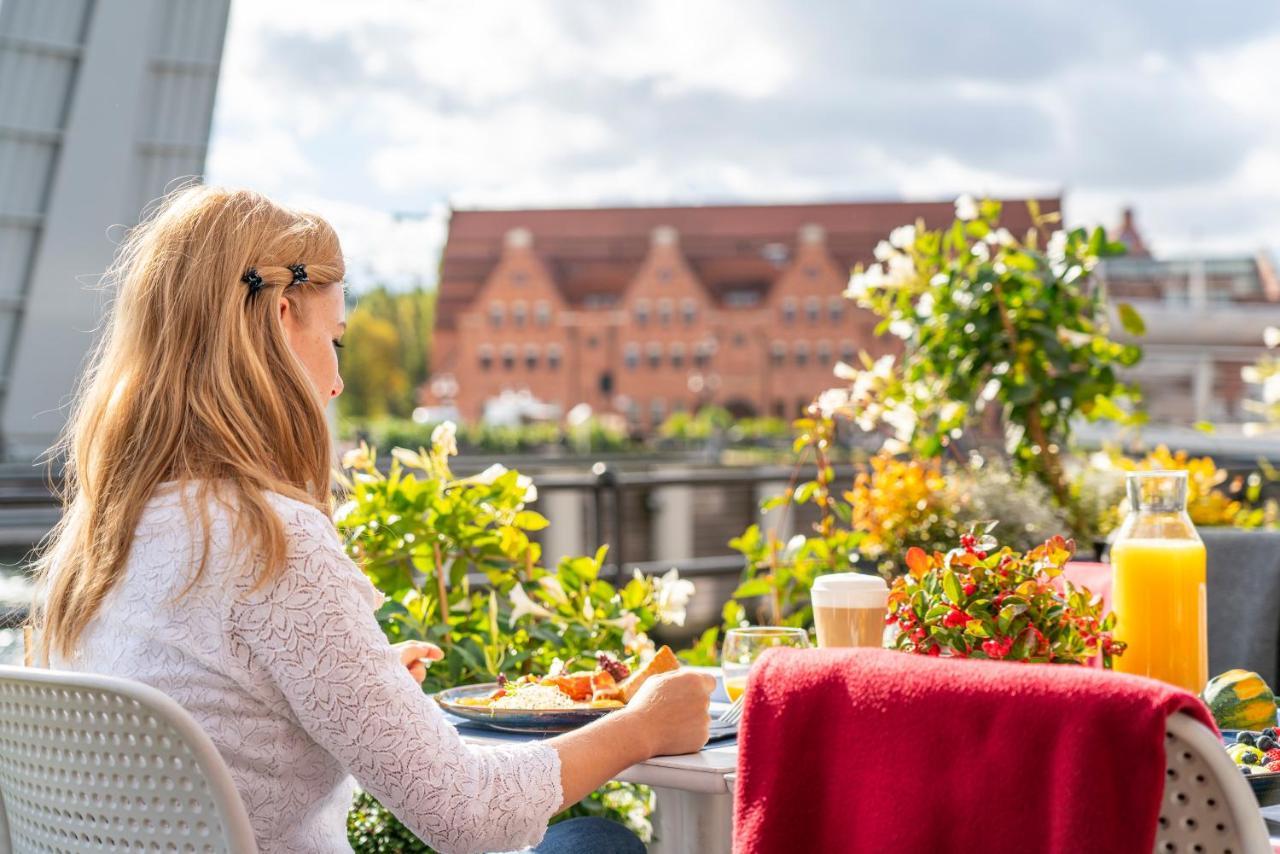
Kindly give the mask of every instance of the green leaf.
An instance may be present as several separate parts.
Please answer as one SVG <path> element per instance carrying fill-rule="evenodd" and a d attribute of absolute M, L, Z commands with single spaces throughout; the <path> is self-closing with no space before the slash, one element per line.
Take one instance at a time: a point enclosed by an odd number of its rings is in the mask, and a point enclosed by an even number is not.
<path fill-rule="evenodd" d="M 1145 334 L 1145 324 L 1141 316 L 1135 308 L 1130 303 L 1117 303 L 1117 309 L 1122 326 L 1125 331 L 1135 336 L 1141 336 Z"/>
<path fill-rule="evenodd" d="M 549 525 L 549 521 L 542 515 L 534 511 L 524 510 L 516 514 L 513 524 L 517 527 L 530 531 L 536 531 L 544 529 Z"/>
<path fill-rule="evenodd" d="M 733 596 L 736 599 L 750 598 L 770 594 L 773 589 L 772 585 L 764 579 L 753 579 L 742 584 L 734 591 Z"/>
<path fill-rule="evenodd" d="M 954 603 L 958 604 L 962 602 L 963 598 L 963 591 L 960 583 L 955 573 L 948 569 L 943 574 L 943 590 L 949 600 Z"/>

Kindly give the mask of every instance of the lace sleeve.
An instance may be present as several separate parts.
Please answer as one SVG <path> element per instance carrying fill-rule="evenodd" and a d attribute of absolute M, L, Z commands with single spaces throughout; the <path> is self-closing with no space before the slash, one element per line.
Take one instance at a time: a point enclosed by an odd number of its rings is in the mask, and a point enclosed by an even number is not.
<path fill-rule="evenodd" d="M 434 702 L 421 691 L 388 643 L 372 614 L 373 588 L 341 550 L 331 523 L 319 511 L 299 505 L 281 511 L 290 543 L 289 564 L 278 580 L 256 591 L 243 590 L 229 614 L 231 643 L 242 645 L 238 655 L 266 671 L 283 694 L 301 726 L 372 794 L 427 844 L 443 852 L 507 850 L 537 844 L 562 800 L 559 756 L 553 748 L 539 743 L 506 748 L 473 748 L 465 745 Z"/>

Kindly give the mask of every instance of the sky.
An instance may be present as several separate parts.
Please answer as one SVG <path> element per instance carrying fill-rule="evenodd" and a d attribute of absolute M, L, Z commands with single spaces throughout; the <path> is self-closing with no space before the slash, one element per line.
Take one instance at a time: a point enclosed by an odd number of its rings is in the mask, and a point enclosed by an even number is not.
<path fill-rule="evenodd" d="M 247 186 L 326 215 L 340 231 L 352 286 L 433 284 L 450 208 L 840 201 L 1063 194 L 1069 224 L 1115 224 L 1124 205 L 1133 205 L 1147 242 L 1159 256 L 1242 253 L 1280 248 L 1280 31 L 1280 5 L 1271 0 L 1021 0 L 633 0 L 627 4 L 589 0 L 364 0 L 233 0 L 207 169 L 210 182 Z"/>

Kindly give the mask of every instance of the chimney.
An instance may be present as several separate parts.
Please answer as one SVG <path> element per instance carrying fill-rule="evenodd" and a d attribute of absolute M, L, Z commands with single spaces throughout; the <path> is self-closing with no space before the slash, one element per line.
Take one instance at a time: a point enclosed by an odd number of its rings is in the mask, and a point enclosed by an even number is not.
<path fill-rule="evenodd" d="M 1126 206 L 1122 212 L 1121 225 L 1110 234 L 1111 238 L 1124 244 L 1127 248 L 1129 257 L 1136 257 L 1149 258 L 1151 255 L 1136 224 L 1136 217 L 1134 207 Z"/>

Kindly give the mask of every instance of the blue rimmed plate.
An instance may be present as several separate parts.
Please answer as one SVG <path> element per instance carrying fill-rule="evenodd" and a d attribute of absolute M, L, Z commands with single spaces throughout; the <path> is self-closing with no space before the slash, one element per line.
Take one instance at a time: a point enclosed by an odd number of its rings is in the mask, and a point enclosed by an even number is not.
<path fill-rule="evenodd" d="M 484 725 L 494 729 L 512 732 L 537 733 L 565 732 L 587 724 L 617 710 L 616 708 L 584 708 L 539 710 L 509 709 L 469 705 L 458 702 L 465 698 L 486 697 L 498 689 L 497 682 L 451 688 L 432 696 L 446 712 L 470 722 Z"/>

